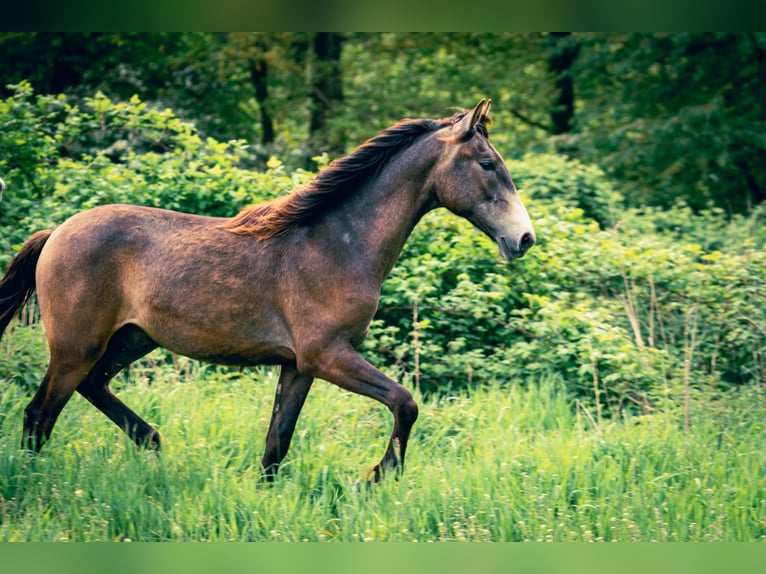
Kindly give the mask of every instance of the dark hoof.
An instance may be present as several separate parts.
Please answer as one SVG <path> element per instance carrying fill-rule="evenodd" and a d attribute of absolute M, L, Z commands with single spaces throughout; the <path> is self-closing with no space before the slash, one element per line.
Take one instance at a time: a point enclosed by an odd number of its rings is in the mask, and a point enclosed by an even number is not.
<path fill-rule="evenodd" d="M 152 431 L 152 432 L 141 437 L 135 436 L 129 434 L 136 444 L 137 447 L 143 449 L 150 451 L 161 451 L 161 442 L 159 433 Z"/>
<path fill-rule="evenodd" d="M 35 455 L 40 452 L 45 441 L 44 439 L 30 434 L 28 434 L 23 437 L 20 445 L 21 449 L 31 455 Z"/>
<path fill-rule="evenodd" d="M 277 475 L 278 467 L 277 465 L 272 465 L 263 468 L 260 476 L 259 481 L 262 484 L 273 484 L 276 479 Z"/>
<path fill-rule="evenodd" d="M 161 448 L 161 441 L 159 433 L 155 432 L 149 438 L 147 442 L 146 447 L 150 450 L 159 451 Z"/>
<path fill-rule="evenodd" d="M 369 486 L 380 481 L 383 477 L 384 472 L 380 464 L 371 467 L 367 469 L 366 474 L 366 481 Z"/>

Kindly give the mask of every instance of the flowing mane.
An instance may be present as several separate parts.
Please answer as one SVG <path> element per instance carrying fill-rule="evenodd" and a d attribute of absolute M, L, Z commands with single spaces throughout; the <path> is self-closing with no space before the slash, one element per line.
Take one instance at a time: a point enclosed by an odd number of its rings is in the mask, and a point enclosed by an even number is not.
<path fill-rule="evenodd" d="M 257 239 L 266 239 L 287 234 L 294 229 L 313 220 L 318 214 L 338 204 L 360 187 L 363 182 L 376 173 L 399 152 L 411 145 L 422 136 L 453 124 L 460 120 L 467 112 L 460 112 L 449 118 L 440 120 L 418 119 L 401 120 L 361 145 L 348 155 L 334 161 L 307 184 L 284 197 L 247 207 L 234 217 L 226 221 L 222 227 L 235 233 L 252 236 Z M 485 117 L 475 128 L 486 137 L 486 125 L 490 120 Z"/>

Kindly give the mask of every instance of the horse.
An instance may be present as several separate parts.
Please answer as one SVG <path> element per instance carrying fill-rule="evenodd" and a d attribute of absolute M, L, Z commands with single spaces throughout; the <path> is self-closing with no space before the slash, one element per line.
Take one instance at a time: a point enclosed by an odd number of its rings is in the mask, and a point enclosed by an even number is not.
<path fill-rule="evenodd" d="M 269 364 L 280 368 L 262 462 L 262 477 L 272 482 L 291 442 L 297 420 L 315 378 L 381 402 L 393 414 L 393 430 L 381 461 L 367 469 L 367 482 L 378 482 L 385 473 L 403 470 L 408 439 L 419 410 L 411 392 L 363 359 L 355 350 L 365 337 L 378 306 L 381 285 L 393 267 L 415 225 L 428 212 L 441 206 L 466 219 L 496 242 L 501 255 L 507 260 L 522 257 L 536 240 L 532 224 L 501 156 L 488 139 L 490 100 L 480 100 L 474 107 L 443 119 L 402 119 L 320 171 L 310 182 L 281 197 L 245 208 L 231 218 L 209 217 L 135 205 L 105 204 L 76 214 L 57 227 L 32 234 L 9 264 L 0 285 L 0 336 L 35 290 L 50 352 L 49 366 L 39 387 L 24 411 L 22 449 L 39 453 L 66 403 L 76 390 L 142 447 L 160 449 L 160 434 L 112 393 L 108 383 L 125 367 L 159 346 L 197 360 L 242 367 Z"/>

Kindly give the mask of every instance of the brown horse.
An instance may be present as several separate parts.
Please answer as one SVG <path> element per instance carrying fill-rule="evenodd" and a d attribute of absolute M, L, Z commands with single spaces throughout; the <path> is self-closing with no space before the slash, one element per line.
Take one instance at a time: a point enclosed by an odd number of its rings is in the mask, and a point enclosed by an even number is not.
<path fill-rule="evenodd" d="M 473 109 L 442 120 L 401 120 L 319 173 L 310 183 L 285 197 L 247 208 L 231 219 L 212 218 L 138 206 L 107 205 L 77 214 L 55 229 L 38 232 L 27 241 L 10 264 L 0 286 L 0 334 L 36 288 L 50 351 L 50 363 L 41 385 L 24 412 L 23 447 L 38 451 L 50 434 L 60 412 L 76 390 L 141 445 L 159 448 L 159 433 L 109 391 L 109 382 L 122 368 L 159 346 L 194 359 L 232 365 L 274 364 L 282 366 L 262 462 L 266 479 L 272 479 L 288 450 L 297 419 L 315 377 L 384 403 L 394 416 L 393 433 L 382 460 L 368 471 L 369 480 L 377 481 L 385 471 L 403 467 L 408 438 L 419 411 L 411 393 L 373 367 L 353 350 L 360 344 L 377 309 L 381 285 L 395 263 L 412 229 L 426 212 L 440 206 L 466 218 L 495 241 L 505 259 L 520 257 L 536 242 L 532 225 L 504 164 L 487 137 L 489 101 L 481 100 Z"/>

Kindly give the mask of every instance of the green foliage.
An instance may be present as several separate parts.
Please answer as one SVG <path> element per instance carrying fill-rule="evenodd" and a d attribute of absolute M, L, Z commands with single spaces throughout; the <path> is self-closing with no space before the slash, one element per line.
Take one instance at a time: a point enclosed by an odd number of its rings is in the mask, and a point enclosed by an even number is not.
<path fill-rule="evenodd" d="M 766 34 L 762 32 L 688 33 L 362 33 L 338 35 L 342 45 L 339 74 L 325 89 L 316 84 L 323 61 L 314 44 L 318 33 L 39 33 L 19 32 L 0 35 L 0 95 L 9 95 L 6 85 L 27 81 L 40 93 L 67 93 L 69 104 L 82 103 L 85 96 L 101 91 L 113 99 L 126 100 L 135 94 L 161 109 L 171 107 L 180 118 L 193 119 L 203 139 L 244 139 L 252 145 L 250 160 L 261 166 L 274 154 L 292 168 L 310 165 L 310 158 L 324 149 L 348 148 L 404 116 L 428 114 L 440 116 L 489 96 L 495 101 L 496 144 L 507 157 L 518 157 L 527 151 L 558 150 L 603 169 L 616 180 L 628 204 L 672 206 L 679 200 L 699 211 L 713 205 L 734 213 L 747 213 L 766 198 L 766 183 L 761 166 L 766 144 Z M 332 114 L 319 123 L 317 113 L 327 105 Z"/>
<path fill-rule="evenodd" d="M 596 220 L 602 228 L 613 227 L 620 215 L 623 198 L 615 189 L 613 184 L 597 165 L 586 165 L 579 161 L 561 155 L 528 153 L 517 160 L 507 160 L 507 165 L 517 187 L 522 191 L 529 190 L 531 200 L 565 205 L 569 208 L 579 208 L 585 217 Z"/>
<path fill-rule="evenodd" d="M 22 327 L 11 324 L 5 333 L 0 348 L 0 385 L 7 385 L 16 386 L 25 392 L 30 393 L 37 389 L 42 379 L 46 369 L 49 355 L 41 322 L 37 322 L 31 325 Z"/>
<path fill-rule="evenodd" d="M 581 157 L 600 165 L 619 181 L 631 205 L 671 205 L 681 200 L 699 210 L 714 205 L 732 212 L 746 213 L 765 198 L 766 180 L 761 167 L 766 145 L 764 126 L 766 113 L 766 34 L 752 33 L 588 34 L 579 37 L 583 44 L 575 74 L 582 105 L 578 115 L 581 132 L 578 136 Z"/>

